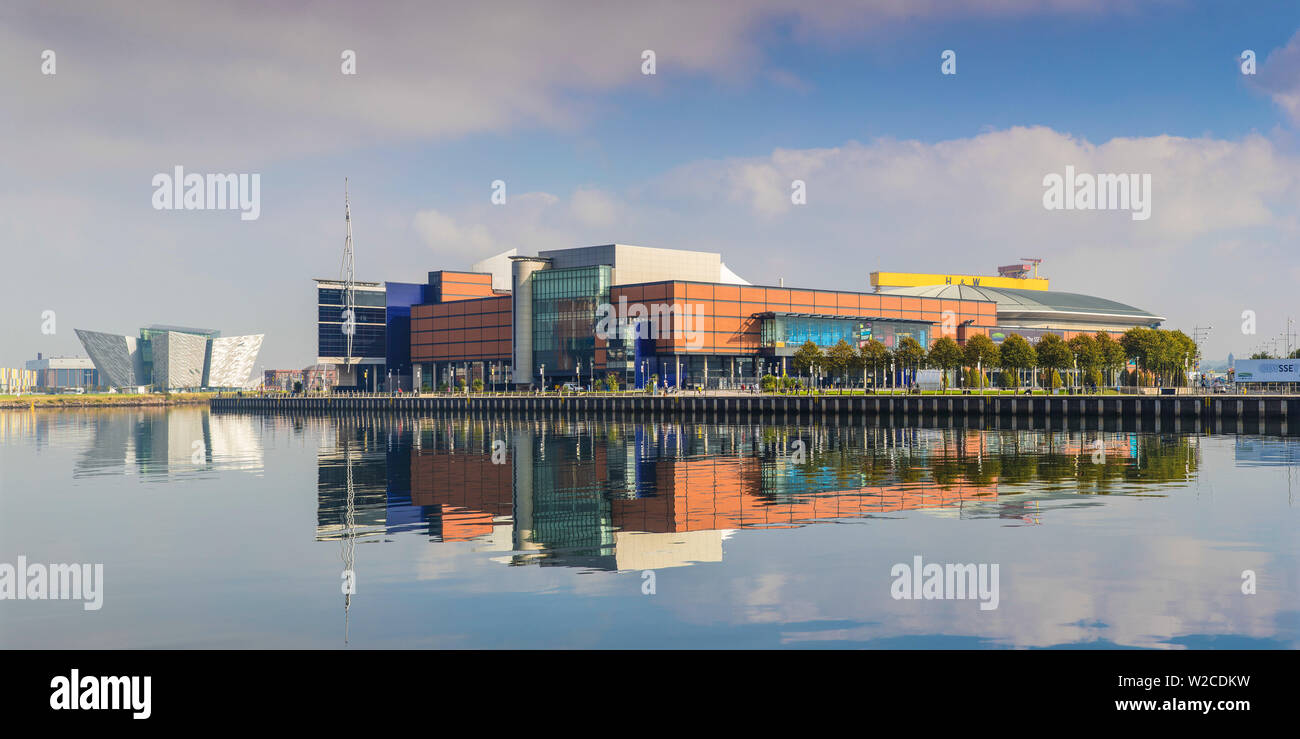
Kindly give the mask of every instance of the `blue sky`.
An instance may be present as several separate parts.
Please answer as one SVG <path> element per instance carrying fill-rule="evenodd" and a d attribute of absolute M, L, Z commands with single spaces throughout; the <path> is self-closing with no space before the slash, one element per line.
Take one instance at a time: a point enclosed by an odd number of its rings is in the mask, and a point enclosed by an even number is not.
<path fill-rule="evenodd" d="M 360 278 L 408 282 L 513 247 L 523 252 L 609 242 L 714 250 L 750 281 L 866 290 L 870 270 L 987 272 L 1020 256 L 1041 256 L 1056 289 L 1095 293 L 1160 313 L 1174 329 L 1213 323 L 1207 356 L 1248 353 L 1263 338 L 1240 333 L 1241 311 L 1257 311 L 1260 335 L 1280 331 L 1300 264 L 1296 254 L 1300 108 L 1300 6 L 1292 2 L 1037 2 L 1029 0 L 798 3 L 782 0 L 716 5 L 556 2 L 467 8 L 445 3 L 320 4 L 309 19 L 287 4 L 237 3 L 221 10 L 182 1 L 165 12 L 107 5 L 19 4 L 0 16 L 0 62 L 15 73 L 0 81 L 12 115 L 0 117 L 0 135 L 10 144 L 0 224 L 12 273 L 27 275 L 4 292 L 0 366 L 16 366 L 36 354 L 81 354 L 72 327 L 127 333 L 152 322 L 215 326 L 229 334 L 265 331 L 264 367 L 300 367 L 314 358 L 310 277 L 335 275 L 342 243 L 342 178 L 351 177 Z M 1084 171 L 1153 172 L 1154 218 L 1140 225 L 1114 213 L 1045 213 L 1038 201 L 1043 175 L 1070 164 Z M 262 217 L 247 223 L 230 213 L 152 210 L 150 177 L 179 163 L 191 172 L 258 172 L 262 178 Z M 781 204 L 794 177 L 808 181 L 808 206 Z M 1238 69 L 1242 49 L 1255 50 L 1260 74 L 1250 79 Z M 358 75 L 339 74 L 339 50 L 358 51 Z M 58 51 L 58 74 L 40 75 L 40 51 Z M 42 335 L 39 316 L 46 308 L 59 314 L 59 332 Z M 494 179 L 508 183 L 508 205 L 487 203 Z M 943 49 L 957 51 L 957 75 L 938 73 Z M 640 75 L 641 50 L 657 52 L 657 75 Z"/>

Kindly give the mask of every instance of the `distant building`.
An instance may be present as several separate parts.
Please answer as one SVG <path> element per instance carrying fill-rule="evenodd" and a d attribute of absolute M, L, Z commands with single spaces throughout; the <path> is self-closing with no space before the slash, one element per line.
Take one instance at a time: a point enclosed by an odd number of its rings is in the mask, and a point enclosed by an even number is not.
<path fill-rule="evenodd" d="M 156 391 L 212 389 L 242 389 L 254 386 L 252 375 L 264 334 L 229 337 L 221 337 L 219 331 L 160 325 L 141 328 L 139 338 L 77 329 L 75 330 L 105 386 L 125 388 L 148 387 Z"/>
<path fill-rule="evenodd" d="M 1018 289 L 960 284 L 943 284 L 890 289 L 879 294 L 925 299 L 941 305 L 945 302 L 977 300 L 990 301 L 996 304 L 997 326 L 987 333 L 995 343 L 1001 343 L 1010 333 L 1017 333 L 1034 343 L 1046 333 L 1053 333 L 1067 340 L 1084 333 L 1108 332 L 1115 337 L 1134 327 L 1158 327 L 1166 318 L 1141 309 L 1111 300 L 1082 294 L 1036 289 Z"/>
<path fill-rule="evenodd" d="M 37 373 L 31 370 L 11 368 L 0 368 L 0 393 L 9 394 L 15 393 L 30 392 L 36 388 L 37 378 Z"/>
<path fill-rule="evenodd" d="M 305 390 L 314 392 L 331 390 L 338 385 L 338 368 L 332 365 L 318 364 L 302 369 L 302 375 Z"/>
<path fill-rule="evenodd" d="M 90 358 L 85 356 L 57 357 L 45 357 L 38 352 L 37 358 L 26 362 L 25 369 L 36 373 L 36 388 L 43 390 L 51 390 L 69 388 L 95 389 L 104 386 L 99 374 Z"/>
<path fill-rule="evenodd" d="M 262 387 L 269 391 L 276 391 L 289 392 L 293 391 L 296 383 L 301 383 L 303 379 L 303 370 L 285 370 L 273 369 L 264 371 Z"/>

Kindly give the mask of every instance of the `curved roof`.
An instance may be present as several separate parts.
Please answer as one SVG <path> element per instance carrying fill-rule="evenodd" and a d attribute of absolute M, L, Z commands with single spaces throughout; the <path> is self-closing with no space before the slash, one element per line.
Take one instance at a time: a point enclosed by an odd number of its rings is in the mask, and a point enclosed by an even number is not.
<path fill-rule="evenodd" d="M 1106 318 L 1136 323 L 1151 323 L 1165 321 L 1164 317 L 1119 302 L 1087 295 L 1066 292 L 1011 289 L 956 284 L 924 286 L 881 291 L 886 294 L 952 299 L 996 301 L 998 314 L 1017 315 L 1054 315 L 1062 317 L 1073 316 L 1080 318 Z"/>

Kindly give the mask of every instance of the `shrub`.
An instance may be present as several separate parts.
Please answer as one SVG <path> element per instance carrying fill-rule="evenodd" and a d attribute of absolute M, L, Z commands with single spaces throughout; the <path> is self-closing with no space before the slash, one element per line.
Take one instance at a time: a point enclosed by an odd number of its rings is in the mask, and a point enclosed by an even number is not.
<path fill-rule="evenodd" d="M 778 382 L 776 377 L 772 375 L 765 375 L 762 379 L 760 384 L 763 392 L 774 392 L 777 388 Z"/>

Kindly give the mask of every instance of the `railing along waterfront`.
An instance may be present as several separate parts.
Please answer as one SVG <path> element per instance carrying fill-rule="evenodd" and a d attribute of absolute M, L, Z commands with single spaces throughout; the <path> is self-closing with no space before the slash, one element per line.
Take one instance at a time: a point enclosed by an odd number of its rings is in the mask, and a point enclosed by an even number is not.
<path fill-rule="evenodd" d="M 695 419 L 752 417 L 761 421 L 797 421 L 824 418 L 938 419 L 939 424 L 951 421 L 965 425 L 1056 426 L 1064 421 L 1077 422 L 1103 430 L 1132 430 L 1158 432 L 1240 431 L 1243 423 L 1270 427 L 1278 433 L 1290 433 L 1290 416 L 1300 414 L 1300 395 L 1233 395 L 1221 394 L 1153 395 L 1108 394 L 1104 395 L 920 394 L 870 394 L 866 395 L 741 393 L 735 394 L 666 393 L 650 394 L 641 391 L 621 393 L 602 392 L 571 394 L 545 393 L 419 394 L 237 395 L 228 393 L 212 399 L 211 406 L 215 411 L 287 413 L 322 413 L 353 412 L 411 414 L 520 413 L 533 414 L 576 413 L 680 416 Z"/>

